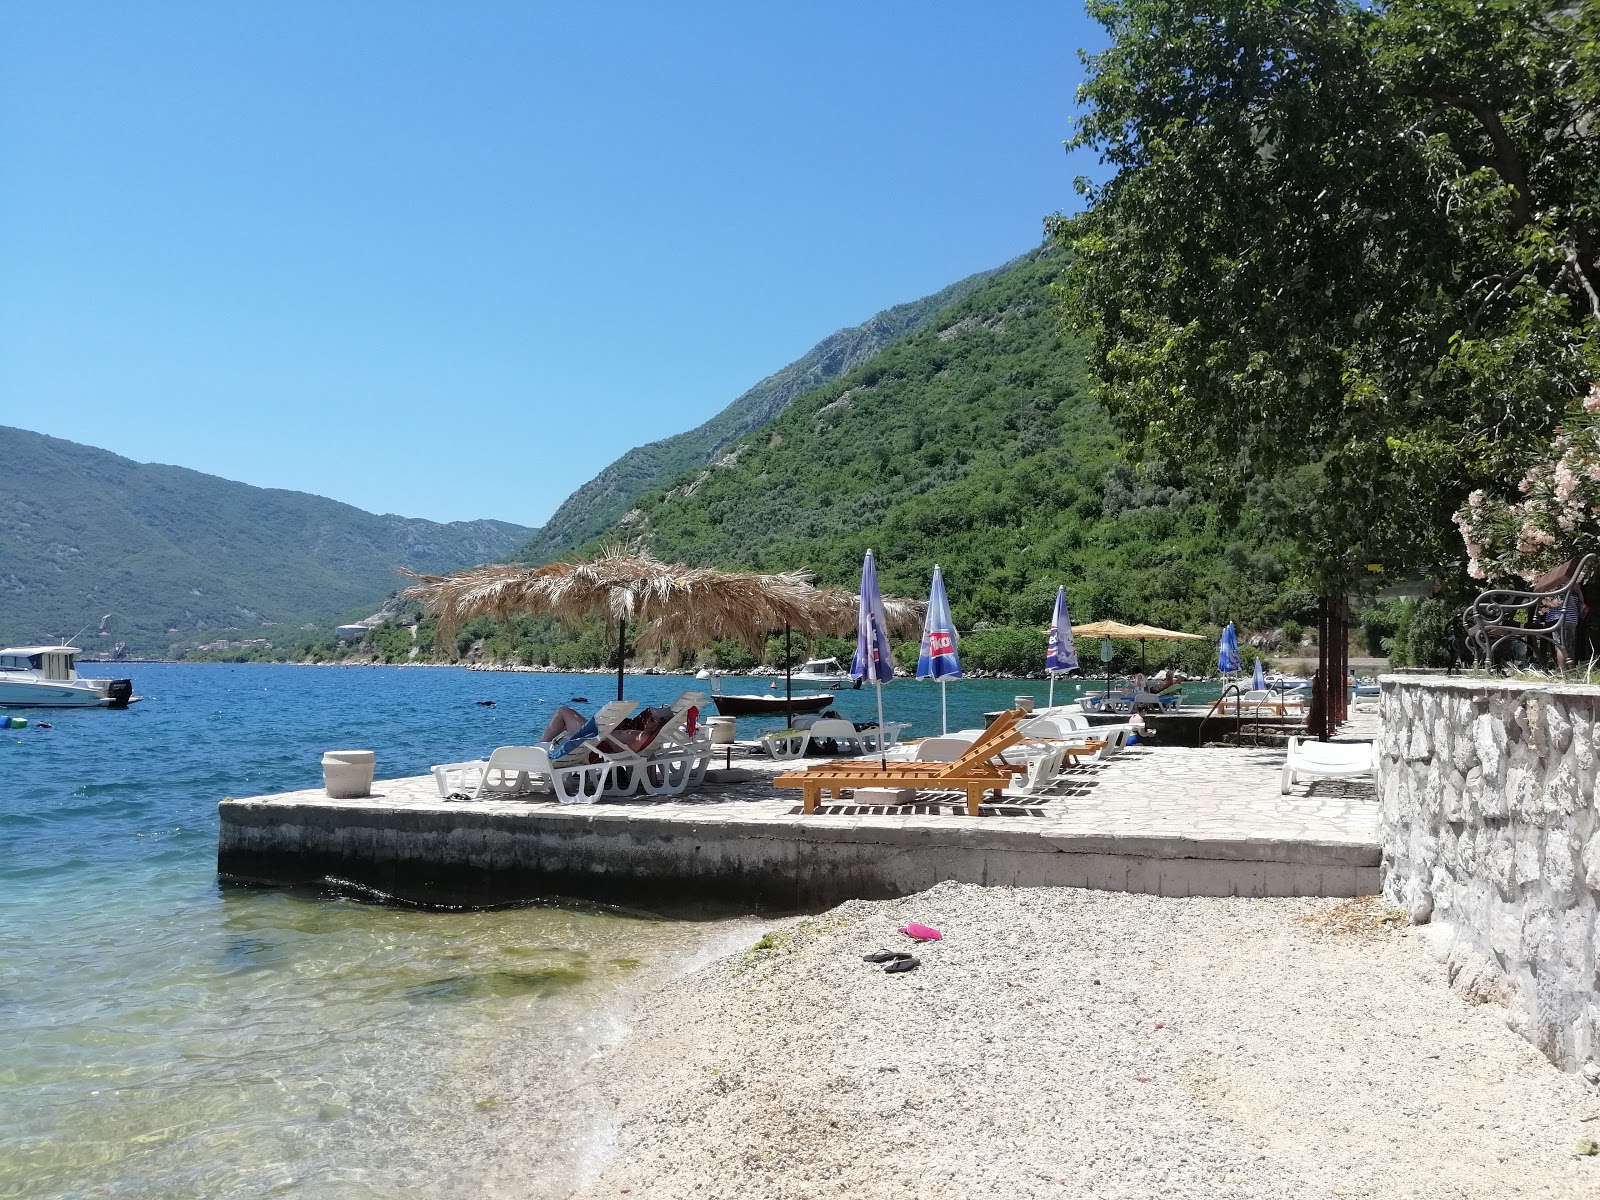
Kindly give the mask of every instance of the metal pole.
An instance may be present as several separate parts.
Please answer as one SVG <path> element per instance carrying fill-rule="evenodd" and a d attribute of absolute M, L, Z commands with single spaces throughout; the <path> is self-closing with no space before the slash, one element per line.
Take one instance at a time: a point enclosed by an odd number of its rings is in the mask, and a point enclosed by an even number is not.
<path fill-rule="evenodd" d="M 791 625 L 786 621 L 785 630 L 785 693 L 786 705 L 785 709 L 786 723 L 786 728 L 792 728 L 792 663 L 791 640 Z"/>
<path fill-rule="evenodd" d="M 624 661 L 626 638 L 626 620 L 619 618 L 619 638 L 617 650 L 617 699 L 622 701 L 624 689 Z"/>
<path fill-rule="evenodd" d="M 878 738 L 880 745 L 880 755 L 881 767 L 886 771 L 887 767 L 886 752 L 886 742 L 882 701 L 881 682 L 878 678 L 874 668 L 874 677 L 877 700 L 878 726 Z"/>
<path fill-rule="evenodd" d="M 940 680 L 941 690 L 941 720 L 942 734 L 948 734 L 947 698 L 946 691 L 946 681 L 942 676 Z"/>
<path fill-rule="evenodd" d="M 1313 698 L 1318 710 L 1319 723 L 1315 733 L 1317 740 L 1325 742 L 1329 739 L 1330 697 L 1329 693 L 1330 655 L 1330 604 L 1328 595 L 1322 595 L 1318 603 L 1318 640 L 1319 646 L 1318 665 L 1313 692 Z"/>

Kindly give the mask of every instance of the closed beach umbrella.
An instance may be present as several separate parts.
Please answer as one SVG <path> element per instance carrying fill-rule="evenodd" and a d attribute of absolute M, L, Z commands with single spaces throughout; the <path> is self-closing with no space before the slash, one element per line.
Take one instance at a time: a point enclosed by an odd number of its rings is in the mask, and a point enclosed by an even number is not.
<path fill-rule="evenodd" d="M 1058 588 L 1047 645 L 1046 669 L 1050 679 L 1048 704 L 1053 707 L 1053 690 L 1056 673 L 1074 670 L 1079 666 L 1076 654 L 1073 633 L 1063 586 Z"/>
<path fill-rule="evenodd" d="M 1262 664 L 1262 660 L 1258 657 L 1255 661 L 1251 686 L 1253 690 L 1260 691 L 1266 690 L 1267 686 Z"/>
<path fill-rule="evenodd" d="M 881 687 L 882 682 L 893 680 L 894 670 L 889 637 L 873 554 L 869 547 L 864 558 L 858 606 L 857 630 L 858 640 L 850 671 L 851 677 L 858 679 L 871 678 L 876 690 L 880 749 L 882 761 L 886 768 L 886 744 L 882 733 L 884 724 Z"/>
<path fill-rule="evenodd" d="M 1224 675 L 1241 670 L 1241 662 L 1237 642 L 1237 637 L 1234 625 L 1231 621 L 1223 631 L 1219 644 L 1218 671 Z"/>
<path fill-rule="evenodd" d="M 915 675 L 917 679 L 936 678 L 941 682 L 942 732 L 948 733 L 947 707 L 945 693 L 946 679 L 962 677 L 957 651 L 957 636 L 940 567 L 935 565 L 932 584 Z"/>

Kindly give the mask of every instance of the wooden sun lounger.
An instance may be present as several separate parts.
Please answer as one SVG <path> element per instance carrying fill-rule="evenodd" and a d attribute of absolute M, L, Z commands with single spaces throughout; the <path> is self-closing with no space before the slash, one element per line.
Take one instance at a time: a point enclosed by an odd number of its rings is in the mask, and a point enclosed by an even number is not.
<path fill-rule="evenodd" d="M 986 793 L 1000 793 L 1016 774 L 1026 772 L 1027 766 L 996 761 L 1000 753 L 1026 739 L 1016 726 L 1028 715 L 1021 709 L 1004 712 L 960 757 L 949 763 L 925 762 L 898 762 L 885 765 L 866 762 L 829 763 L 777 776 L 776 786 L 802 789 L 804 813 L 815 812 L 824 791 L 831 789 L 836 798 L 841 790 L 876 787 L 966 791 L 968 814 L 976 816 Z"/>

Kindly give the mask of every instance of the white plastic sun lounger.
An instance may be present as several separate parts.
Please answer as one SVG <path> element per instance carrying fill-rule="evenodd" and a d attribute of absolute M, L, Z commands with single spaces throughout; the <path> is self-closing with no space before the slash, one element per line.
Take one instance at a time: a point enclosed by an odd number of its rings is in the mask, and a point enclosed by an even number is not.
<path fill-rule="evenodd" d="M 564 757 L 553 759 L 542 746 L 509 746 L 497 748 L 487 760 L 436 765 L 431 769 L 441 798 L 465 795 L 477 800 L 489 793 L 520 794 L 547 789 L 564 802 L 592 803 L 601 795 L 609 780 L 609 765 L 589 763 L 594 748 L 592 739 Z M 594 717 L 600 739 L 606 737 L 638 706 L 634 701 L 615 701 L 604 704 Z M 603 774 L 596 769 L 602 765 L 608 768 Z"/>
<path fill-rule="evenodd" d="M 605 794 L 609 796 L 652 795 L 678 795 L 703 781 L 711 756 L 710 726 L 700 719 L 693 733 L 687 733 L 687 717 L 691 708 L 703 712 L 710 699 L 704 692 L 690 691 L 682 694 L 672 705 L 672 715 L 647 745 L 637 751 L 615 749 L 607 745 L 596 745 L 596 750 L 612 768 Z"/>
<path fill-rule="evenodd" d="M 1288 794 L 1292 786 L 1304 779 L 1326 778 L 1331 779 L 1356 778 L 1373 775 L 1375 771 L 1375 744 L 1371 742 L 1340 743 L 1319 741 L 1292 737 L 1288 739 L 1287 757 L 1281 774 L 1281 793 Z"/>

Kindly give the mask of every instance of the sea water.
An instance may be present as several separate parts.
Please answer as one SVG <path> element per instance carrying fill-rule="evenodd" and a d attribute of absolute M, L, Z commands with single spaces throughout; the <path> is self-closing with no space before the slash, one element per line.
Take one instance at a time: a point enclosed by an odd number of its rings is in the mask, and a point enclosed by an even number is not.
<path fill-rule="evenodd" d="M 563 902 L 492 911 L 419 911 L 328 893 L 218 886 L 215 873 L 218 800 L 318 785 L 324 749 L 375 749 L 380 778 L 412 774 L 534 738 L 561 702 L 590 713 L 616 689 L 608 676 L 471 672 L 461 669 L 135 664 L 84 673 L 130 675 L 143 701 L 124 711 L 27 711 L 28 729 L 0 731 L 0 1197 L 535 1197 L 559 1195 L 602 1151 L 606 1126 L 592 1085 L 595 1059 L 623 1033 L 626 1011 L 650 985 L 696 959 L 745 945 L 758 927 L 746 922 L 692 922 Z M 982 725 L 982 713 L 1046 686 L 971 680 L 949 687 L 950 728 Z M 939 732 L 939 687 L 900 680 L 884 689 L 886 716 L 913 722 L 913 734 Z M 683 676 L 629 676 L 629 699 L 666 702 L 697 683 Z M 859 721 L 876 712 L 872 688 L 838 693 L 836 708 Z M 769 679 L 728 680 L 727 691 L 768 691 Z M 741 737 L 778 722 L 740 719 Z M 1058 683 L 1058 703 L 1080 690 Z"/>

